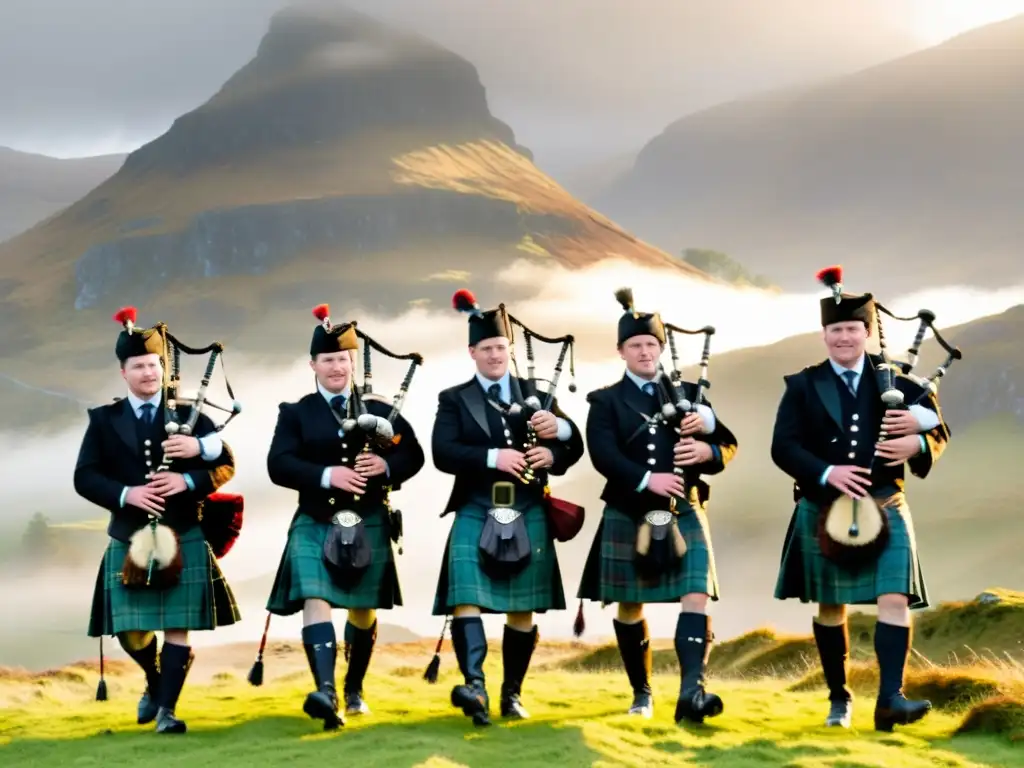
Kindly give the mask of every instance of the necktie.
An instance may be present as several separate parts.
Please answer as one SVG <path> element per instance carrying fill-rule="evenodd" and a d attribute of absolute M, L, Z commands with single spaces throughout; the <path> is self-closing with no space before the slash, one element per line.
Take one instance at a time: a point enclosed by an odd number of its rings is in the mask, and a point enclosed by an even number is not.
<path fill-rule="evenodd" d="M 642 389 L 645 394 L 649 396 L 654 396 L 655 392 L 655 386 L 653 382 L 647 382 L 643 385 Z"/>
<path fill-rule="evenodd" d="M 488 393 L 491 399 L 498 402 L 502 402 L 501 393 L 501 389 L 500 384 L 495 383 L 490 385 L 488 389 Z"/>
<path fill-rule="evenodd" d="M 849 370 L 845 370 L 842 374 L 848 388 L 852 394 L 856 394 L 855 381 L 857 376 L 856 372 Z"/>
<path fill-rule="evenodd" d="M 152 403 L 144 403 L 141 407 L 141 419 L 147 424 L 152 424 L 154 419 L 155 407 Z"/>
<path fill-rule="evenodd" d="M 346 403 L 346 397 L 343 395 L 337 395 L 332 397 L 330 401 L 331 408 L 340 415 L 344 415 L 344 410 Z"/>

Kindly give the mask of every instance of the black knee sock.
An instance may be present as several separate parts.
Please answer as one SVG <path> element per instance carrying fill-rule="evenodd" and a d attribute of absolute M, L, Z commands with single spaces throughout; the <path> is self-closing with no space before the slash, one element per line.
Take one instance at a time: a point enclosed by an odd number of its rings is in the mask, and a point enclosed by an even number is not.
<path fill-rule="evenodd" d="M 176 706 L 190 668 L 192 660 L 191 647 L 173 644 L 165 641 L 160 654 L 161 682 L 158 698 L 159 706 L 173 712 Z"/>
<path fill-rule="evenodd" d="M 653 662 L 653 654 L 650 644 L 648 625 L 645 618 L 638 623 L 628 624 L 613 618 L 613 625 L 623 665 L 634 694 L 652 694 L 650 680 Z"/>
<path fill-rule="evenodd" d="M 710 640 L 709 619 L 705 614 L 685 612 L 681 612 L 678 617 L 675 635 L 675 647 L 681 670 L 681 691 L 690 691 L 704 684 L 705 667 Z"/>
<path fill-rule="evenodd" d="M 140 667 L 144 671 L 150 696 L 154 697 L 158 696 L 160 677 L 158 663 L 158 644 L 156 635 L 152 634 L 148 644 L 140 648 L 135 647 L 127 633 L 121 633 L 116 636 L 120 644 L 125 651 Z"/>
<path fill-rule="evenodd" d="M 482 620 L 479 616 L 455 617 L 451 624 L 451 632 L 453 647 L 466 684 L 471 685 L 475 682 L 484 683 L 485 679 L 483 668 L 488 649 Z"/>
<path fill-rule="evenodd" d="M 346 644 L 349 649 L 349 656 L 345 679 L 344 688 L 346 694 L 361 694 L 363 682 L 370 663 L 377 635 L 377 624 L 375 620 L 370 628 L 364 629 L 359 628 L 350 622 L 346 622 L 345 633 Z"/>
<path fill-rule="evenodd" d="M 879 687 L 878 702 L 884 705 L 897 695 L 901 694 L 905 667 L 910 647 L 910 628 L 879 622 L 875 625 L 874 644 L 879 666 Z"/>
<path fill-rule="evenodd" d="M 302 637 L 311 671 L 318 689 L 328 686 L 335 690 L 335 668 L 337 652 L 336 633 L 332 622 L 324 622 L 303 627 Z"/>
<path fill-rule="evenodd" d="M 539 636 L 537 626 L 533 626 L 530 630 L 525 632 L 516 629 L 506 624 L 504 630 L 502 649 L 503 671 L 503 678 L 502 691 L 507 694 L 520 694 L 523 681 L 527 673 L 534 650 Z"/>
<path fill-rule="evenodd" d="M 812 620 L 813 631 L 831 701 L 851 701 L 852 693 L 847 685 L 847 665 L 849 654 L 849 641 L 848 626 L 845 622 L 840 625 L 825 625 Z"/>

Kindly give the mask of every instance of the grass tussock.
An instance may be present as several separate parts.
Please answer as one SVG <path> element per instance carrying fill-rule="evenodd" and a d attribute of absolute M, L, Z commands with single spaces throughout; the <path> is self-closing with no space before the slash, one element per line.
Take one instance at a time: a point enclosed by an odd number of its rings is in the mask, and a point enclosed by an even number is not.
<path fill-rule="evenodd" d="M 1009 737 L 1012 742 L 1024 742 L 1024 696 L 998 696 L 979 703 L 972 708 L 956 731 L 956 735 L 969 734 L 996 734 Z"/>

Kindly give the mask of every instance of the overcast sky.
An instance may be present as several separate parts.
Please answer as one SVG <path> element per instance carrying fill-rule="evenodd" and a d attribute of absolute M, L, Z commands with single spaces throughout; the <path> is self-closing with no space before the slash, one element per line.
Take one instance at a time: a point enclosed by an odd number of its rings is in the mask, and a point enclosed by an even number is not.
<path fill-rule="evenodd" d="M 946 15 L 922 17 L 924 0 L 457 0 L 351 0 L 345 4 L 415 30 L 471 60 L 479 70 L 493 113 L 510 124 L 520 140 L 549 164 L 582 162 L 589 156 L 634 150 L 686 112 L 755 91 L 818 79 L 867 66 L 912 50 L 965 21 L 942 0 L 926 1 Z M 64 157 L 127 151 L 165 131 L 175 117 L 207 100 L 231 74 L 253 56 L 271 15 L 286 0 L 0 0 L 0 144 Z M 993 0 L 990 13 L 1008 13 L 1007 3 Z"/>

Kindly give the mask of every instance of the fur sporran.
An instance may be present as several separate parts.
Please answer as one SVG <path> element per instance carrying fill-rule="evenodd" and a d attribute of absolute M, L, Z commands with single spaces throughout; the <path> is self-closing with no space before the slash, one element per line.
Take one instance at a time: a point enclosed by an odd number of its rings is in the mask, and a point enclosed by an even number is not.
<path fill-rule="evenodd" d="M 352 589 L 366 572 L 372 561 L 372 550 L 368 542 L 362 518 L 354 512 L 346 510 L 336 513 L 332 519 L 323 547 L 323 561 L 329 574 L 336 584 L 344 589 Z"/>
<path fill-rule="evenodd" d="M 148 524 L 134 533 L 129 540 L 129 548 L 122 567 L 122 584 L 129 589 L 166 589 L 178 585 L 183 568 L 183 563 L 179 537 L 175 531 L 154 519 Z"/>
<path fill-rule="evenodd" d="M 662 510 L 647 511 L 637 530 L 635 545 L 635 565 L 638 575 L 646 579 L 657 578 L 679 564 L 687 550 L 685 541 L 678 527 L 677 516 L 671 512 Z"/>
<path fill-rule="evenodd" d="M 881 554 L 888 542 L 890 530 L 886 510 L 887 500 L 880 501 L 870 497 L 864 500 L 855 500 L 843 494 L 826 507 L 821 508 L 818 515 L 817 536 L 822 554 L 831 561 L 846 568 L 857 568 L 874 562 Z"/>

